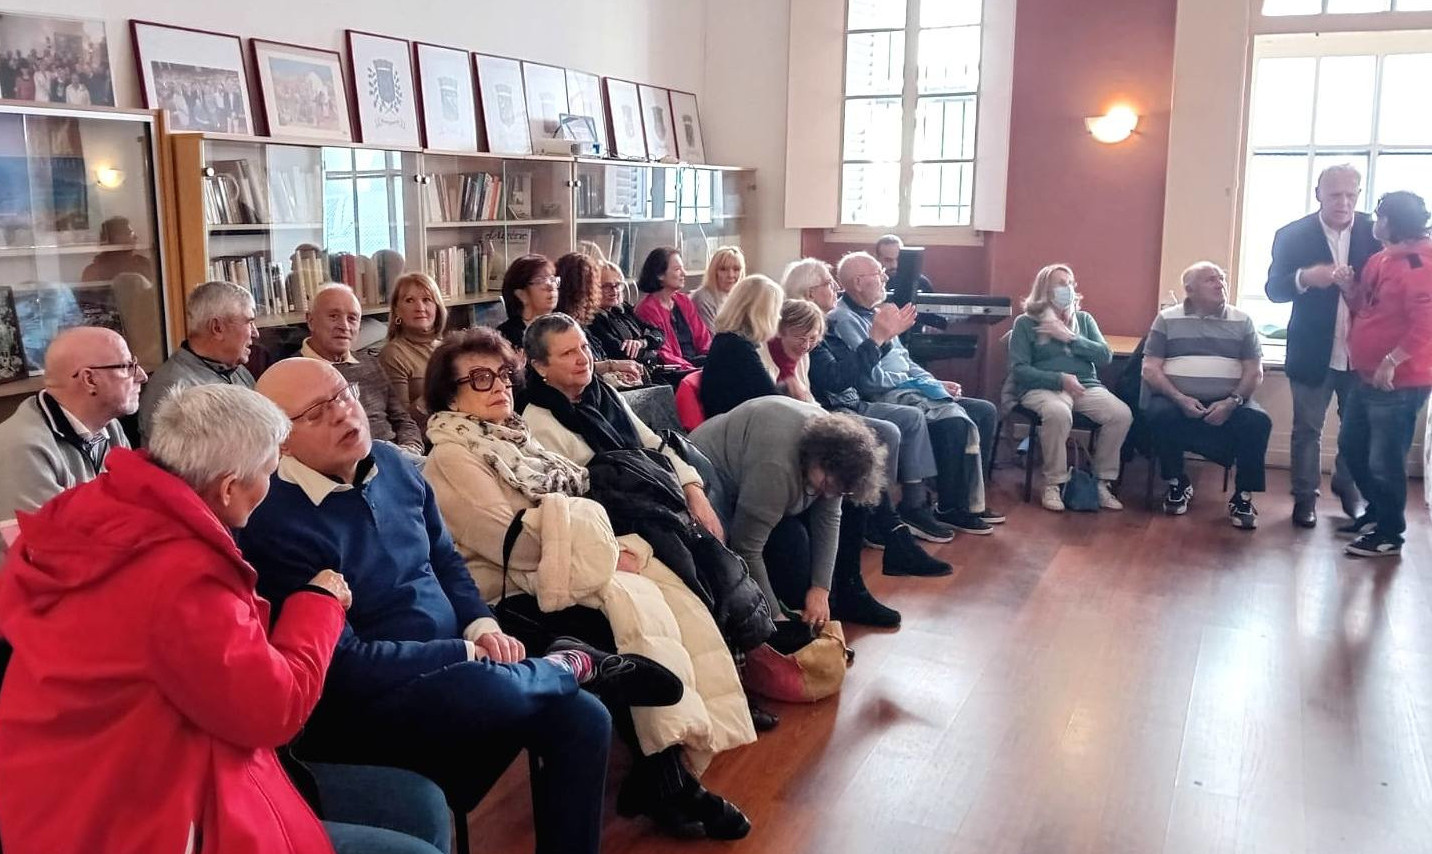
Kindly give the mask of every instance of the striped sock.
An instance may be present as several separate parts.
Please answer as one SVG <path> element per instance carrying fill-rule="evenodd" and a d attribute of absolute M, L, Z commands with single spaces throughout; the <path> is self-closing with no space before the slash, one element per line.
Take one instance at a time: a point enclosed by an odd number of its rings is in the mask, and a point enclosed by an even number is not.
<path fill-rule="evenodd" d="M 583 684 L 589 681 L 595 674 L 594 663 L 590 655 L 583 651 L 569 649 L 552 652 L 544 656 L 544 659 L 570 671 L 579 684 Z"/>

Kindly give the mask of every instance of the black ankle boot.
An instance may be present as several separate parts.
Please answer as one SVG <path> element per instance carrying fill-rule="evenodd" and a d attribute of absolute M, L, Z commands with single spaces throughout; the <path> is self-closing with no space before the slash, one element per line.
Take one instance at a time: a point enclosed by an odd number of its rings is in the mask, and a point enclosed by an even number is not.
<path fill-rule="evenodd" d="M 902 525 L 888 534 L 882 562 L 882 573 L 889 576 L 908 576 L 931 577 L 951 575 L 953 571 L 950 565 L 927 554 L 915 540 L 908 527 Z"/>
<path fill-rule="evenodd" d="M 743 839 L 750 832 L 751 825 L 749 820 L 740 809 L 732 803 L 698 785 L 694 814 L 698 816 L 708 838 L 722 841 Z"/>
<path fill-rule="evenodd" d="M 899 612 L 878 602 L 865 586 L 862 576 L 857 572 L 839 582 L 836 589 L 832 591 L 831 612 L 832 618 L 844 622 L 860 624 L 883 628 L 897 627 L 902 619 Z"/>

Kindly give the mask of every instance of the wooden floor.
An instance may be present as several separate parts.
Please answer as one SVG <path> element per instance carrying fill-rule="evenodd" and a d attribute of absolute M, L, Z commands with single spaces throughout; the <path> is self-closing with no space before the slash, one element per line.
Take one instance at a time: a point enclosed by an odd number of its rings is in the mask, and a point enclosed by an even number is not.
<path fill-rule="evenodd" d="M 962 537 L 939 551 L 957 570 L 945 579 L 891 579 L 879 575 L 878 553 L 866 552 L 866 578 L 880 598 L 904 612 L 904 626 L 896 632 L 850 632 L 857 657 L 841 695 L 814 706 L 772 706 L 784 720 L 753 745 L 719 757 L 703 782 L 745 809 L 755 828 L 742 843 L 680 842 L 608 812 L 604 852 L 630 852 L 943 852 L 1051 854 L 1215 854 L 1221 852 L 1376 854 L 1432 852 L 1432 529 L 1415 481 L 1408 546 L 1400 561 L 1362 561 L 1342 556 L 1335 501 L 1324 499 L 1322 524 L 1311 532 L 1290 527 L 1286 472 L 1273 472 L 1256 533 L 1237 531 L 1227 524 L 1218 468 L 1191 466 L 1199 492 L 1185 518 L 1154 516 L 1142 508 L 1142 468 L 1131 470 L 1124 513 L 1055 515 L 1015 498 L 1016 471 L 997 471 L 995 496 L 1011 518 L 993 538 Z M 475 852 L 532 851 L 531 812 L 524 763 L 519 763 L 470 818 Z M 613 800 L 627 760 L 617 756 L 608 789 Z"/>

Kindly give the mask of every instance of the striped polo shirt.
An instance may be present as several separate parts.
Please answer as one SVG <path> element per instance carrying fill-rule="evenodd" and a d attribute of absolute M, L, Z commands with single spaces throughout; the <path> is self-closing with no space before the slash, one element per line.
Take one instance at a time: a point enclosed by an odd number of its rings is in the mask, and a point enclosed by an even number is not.
<path fill-rule="evenodd" d="M 1186 302 L 1161 311 L 1155 319 L 1145 345 L 1145 355 L 1164 359 L 1163 371 L 1173 385 L 1182 393 L 1205 403 L 1210 403 L 1227 397 L 1236 390 L 1242 375 L 1242 360 L 1261 359 L 1261 346 L 1251 318 L 1236 307 L 1226 304 L 1220 313 L 1204 316 L 1192 313 Z M 1145 387 L 1145 402 L 1152 391 Z"/>

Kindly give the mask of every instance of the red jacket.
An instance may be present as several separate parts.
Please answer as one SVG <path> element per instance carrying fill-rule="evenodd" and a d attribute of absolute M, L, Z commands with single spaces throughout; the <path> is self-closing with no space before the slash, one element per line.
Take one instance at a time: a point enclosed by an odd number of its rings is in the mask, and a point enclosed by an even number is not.
<path fill-rule="evenodd" d="M 1351 365 L 1364 379 L 1370 379 L 1388 353 L 1400 346 L 1410 356 L 1396 368 L 1393 384 L 1396 388 L 1432 387 L 1432 241 L 1425 238 L 1414 245 L 1392 245 L 1370 258 L 1347 301 L 1353 316 L 1348 342 Z"/>
<path fill-rule="evenodd" d="M 663 345 L 658 351 L 662 364 L 671 365 L 686 369 L 694 367 L 683 355 L 669 311 L 663 307 L 654 294 L 649 294 L 638 303 L 633 311 L 636 317 L 661 330 L 665 337 Z M 672 293 L 674 305 L 672 311 L 680 310 L 692 334 L 692 339 L 698 353 L 705 355 L 710 348 L 712 335 L 689 297 L 681 292 Z"/>
<path fill-rule="evenodd" d="M 21 534 L 0 572 L 0 631 L 16 648 L 0 692 L 0 829 L 6 854 L 182 854 L 201 838 L 203 854 L 332 854 L 324 828 L 282 770 L 273 749 L 293 739 L 317 702 L 345 616 L 336 598 L 303 591 L 288 600 L 270 638 L 268 603 L 255 594 L 255 576 L 226 529 L 190 487 L 137 452 L 116 449 L 107 458 L 108 474 L 59 495 L 33 515 L 20 514 Z"/>

